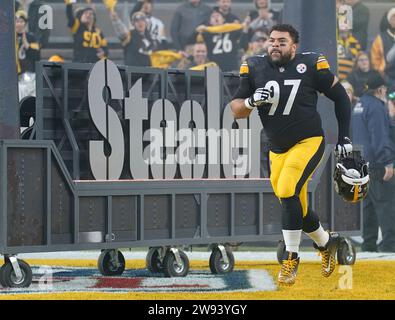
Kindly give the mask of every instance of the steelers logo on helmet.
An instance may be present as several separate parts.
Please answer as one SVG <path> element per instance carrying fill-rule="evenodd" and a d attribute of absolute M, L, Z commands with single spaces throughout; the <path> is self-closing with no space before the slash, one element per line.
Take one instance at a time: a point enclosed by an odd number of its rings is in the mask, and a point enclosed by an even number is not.
<path fill-rule="evenodd" d="M 297 72 L 301 74 L 305 73 L 307 69 L 307 66 L 303 63 L 301 63 L 297 65 L 296 68 Z"/>
<path fill-rule="evenodd" d="M 337 163 L 334 172 L 334 181 L 335 191 L 346 201 L 353 202 L 357 202 L 361 200 L 366 197 L 368 190 L 369 180 L 368 165 L 365 161 L 361 156 L 359 151 L 353 151 L 351 155 L 347 157 L 340 158 Z"/>

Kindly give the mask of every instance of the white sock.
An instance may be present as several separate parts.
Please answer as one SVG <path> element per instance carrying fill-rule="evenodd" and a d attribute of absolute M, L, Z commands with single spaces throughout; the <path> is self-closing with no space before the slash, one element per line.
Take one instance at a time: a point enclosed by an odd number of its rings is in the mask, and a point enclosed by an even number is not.
<path fill-rule="evenodd" d="M 321 223 L 319 227 L 316 231 L 309 233 L 305 233 L 320 247 L 325 247 L 329 240 L 329 234 L 322 228 Z"/>
<path fill-rule="evenodd" d="M 286 251 L 291 252 L 299 253 L 299 249 L 301 238 L 302 230 L 282 230 L 284 240 L 286 247 Z"/>

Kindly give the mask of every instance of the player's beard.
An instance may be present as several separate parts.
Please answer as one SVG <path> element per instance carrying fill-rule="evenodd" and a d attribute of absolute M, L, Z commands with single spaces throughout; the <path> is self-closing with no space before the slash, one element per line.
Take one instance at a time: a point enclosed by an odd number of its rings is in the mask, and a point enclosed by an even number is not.
<path fill-rule="evenodd" d="M 277 60 L 273 60 L 271 54 L 269 54 L 269 58 L 271 62 L 278 66 L 283 66 L 287 64 L 291 59 L 292 56 L 291 51 L 290 51 L 286 53 L 282 53 L 279 51 L 277 52 L 280 52 L 281 58 Z"/>

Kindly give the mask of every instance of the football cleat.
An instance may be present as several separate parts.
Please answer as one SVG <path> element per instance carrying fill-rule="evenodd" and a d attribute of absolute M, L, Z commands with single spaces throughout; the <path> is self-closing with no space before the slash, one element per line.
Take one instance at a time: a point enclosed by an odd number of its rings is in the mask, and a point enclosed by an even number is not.
<path fill-rule="evenodd" d="M 300 259 L 296 253 L 285 251 L 284 254 L 280 271 L 278 277 L 278 281 L 280 285 L 290 286 L 294 284 L 296 279 L 297 271 Z"/>
<path fill-rule="evenodd" d="M 331 232 L 327 231 L 329 234 L 329 238 L 328 243 L 324 246 L 326 247 L 318 247 L 316 243 L 313 243 L 313 246 L 317 249 L 318 249 L 322 259 L 322 265 L 321 272 L 323 277 L 329 277 L 333 272 L 335 268 L 336 264 L 336 256 L 337 250 L 339 246 L 340 240 L 340 236 L 339 234 L 335 232 Z"/>

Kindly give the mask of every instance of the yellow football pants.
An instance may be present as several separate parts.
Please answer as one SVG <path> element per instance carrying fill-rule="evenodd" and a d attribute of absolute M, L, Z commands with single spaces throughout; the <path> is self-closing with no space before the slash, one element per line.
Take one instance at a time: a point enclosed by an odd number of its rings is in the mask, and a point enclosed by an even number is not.
<path fill-rule="evenodd" d="M 308 201 L 307 187 L 309 179 L 319 164 L 323 155 L 325 147 L 324 138 L 322 137 L 312 137 L 301 141 L 286 152 L 278 154 L 270 151 L 269 155 L 271 172 L 270 177 L 271 183 L 275 194 L 279 199 L 292 197 L 293 196 L 298 195 L 300 200 L 303 212 L 303 217 L 307 215 Z"/>

